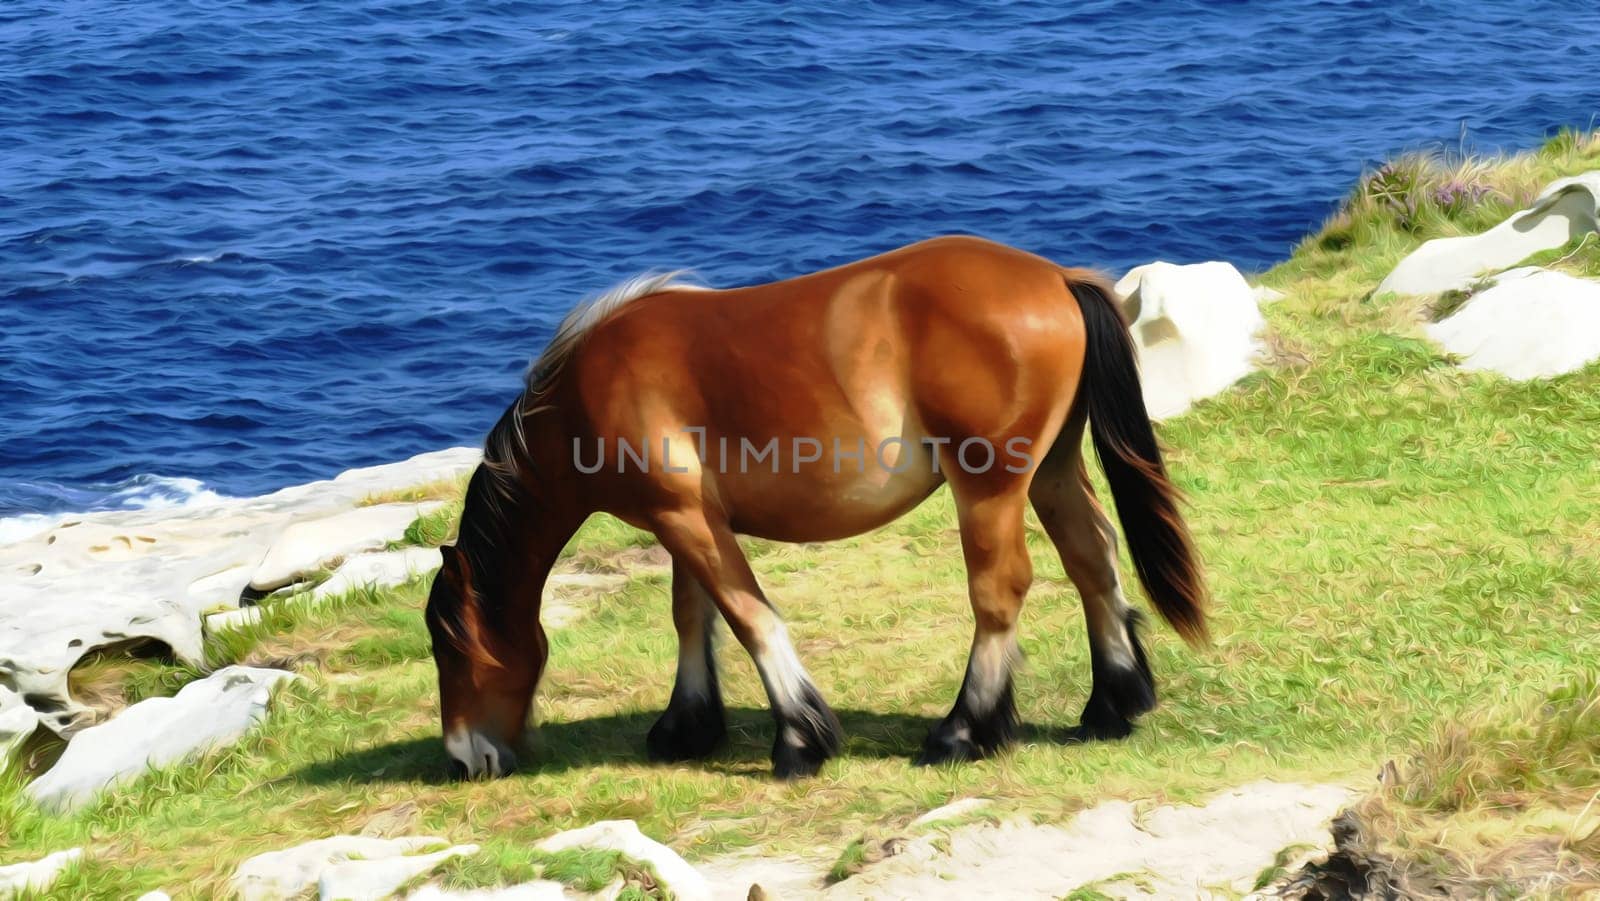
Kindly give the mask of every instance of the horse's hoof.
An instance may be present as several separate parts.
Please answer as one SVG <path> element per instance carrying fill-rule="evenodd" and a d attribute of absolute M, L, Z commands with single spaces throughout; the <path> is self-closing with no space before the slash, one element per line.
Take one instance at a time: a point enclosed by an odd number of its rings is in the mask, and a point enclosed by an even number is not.
<path fill-rule="evenodd" d="M 1078 726 L 1071 731 L 1068 740 L 1073 742 L 1112 741 L 1124 739 L 1131 735 L 1135 727 L 1131 721 L 1116 714 L 1102 711 L 1093 713 L 1086 709 Z"/>
<path fill-rule="evenodd" d="M 726 728 L 721 711 L 708 705 L 691 710 L 676 711 L 669 708 L 654 724 L 647 735 L 647 751 L 650 761 L 666 763 L 703 759 L 714 753 L 726 737 Z"/>
<path fill-rule="evenodd" d="M 986 756 L 983 750 L 968 738 L 951 735 L 941 735 L 935 732 L 929 734 L 919 755 L 914 761 L 914 765 L 920 767 L 976 761 Z"/>
<path fill-rule="evenodd" d="M 773 760 L 773 773 L 775 778 L 781 781 L 787 781 L 812 777 L 818 773 L 829 755 L 808 747 L 796 747 L 780 740 L 774 747 Z"/>

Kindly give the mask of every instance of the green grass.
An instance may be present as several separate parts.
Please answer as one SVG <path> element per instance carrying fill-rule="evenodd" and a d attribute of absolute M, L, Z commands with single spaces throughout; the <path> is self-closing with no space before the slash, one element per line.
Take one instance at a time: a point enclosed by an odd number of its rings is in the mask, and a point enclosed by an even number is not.
<path fill-rule="evenodd" d="M 59 897 L 123 897 L 160 887 L 180 896 L 211 897 L 244 857 L 382 821 L 401 832 L 483 844 L 482 856 L 446 867 L 447 880 L 474 886 L 542 875 L 588 886 L 624 874 L 634 894 L 652 891 L 648 878 L 616 860 L 550 861 L 526 850 L 554 831 L 622 817 L 694 859 L 756 844 L 775 854 L 834 847 L 963 796 L 993 797 L 997 810 L 1056 820 L 1110 797 L 1186 800 L 1262 776 L 1368 784 L 1381 766 L 1529 692 L 1555 691 L 1600 660 L 1600 366 L 1550 381 L 1515 383 L 1461 370 L 1417 336 L 1420 306 L 1368 297 L 1394 261 L 1425 238 L 1489 224 L 1551 178 L 1600 165 L 1600 141 L 1570 135 L 1529 156 L 1464 169 L 1506 198 L 1406 215 L 1383 198 L 1433 185 L 1446 169 L 1419 164 L 1410 187 L 1364 185 L 1337 217 L 1261 280 L 1287 295 L 1265 311 L 1283 361 L 1160 428 L 1215 595 L 1213 646 L 1194 652 L 1158 627 L 1149 648 L 1163 701 L 1127 742 L 1082 746 L 1063 742 L 1089 690 L 1089 662 L 1079 604 L 1044 533 L 1029 522 L 1037 576 L 1023 619 L 1018 701 L 1027 729 L 1021 744 L 999 759 L 967 766 L 915 769 L 908 762 L 959 686 L 972 630 L 952 503 L 945 490 L 889 528 L 823 547 L 749 543 L 754 566 L 788 618 L 799 651 L 845 726 L 845 751 L 813 781 L 782 785 L 767 778 L 772 725 L 752 665 L 731 640 L 718 650 L 729 709 L 730 745 L 705 764 L 660 767 L 645 760 L 643 736 L 669 696 L 675 651 L 665 579 L 653 573 L 595 600 L 587 617 L 551 635 L 552 657 L 524 770 L 503 781 L 463 784 L 446 781 L 434 675 L 421 615 L 427 580 L 315 607 L 286 605 L 212 651 L 216 661 L 299 660 L 306 680 L 284 689 L 267 724 L 237 747 L 145 779 L 73 817 L 47 817 L 24 803 L 15 774 L 0 787 L 0 845 L 5 863 L 80 844 L 89 849 L 77 872 L 54 890 Z M 1572 733 L 1552 733 L 1479 768 L 1443 764 L 1419 805 L 1471 791 L 1522 793 L 1551 780 L 1591 778 L 1567 763 Z M 625 567 L 651 539 L 610 519 L 594 519 L 568 550 L 571 567 Z M 194 674 L 155 666 L 132 677 L 137 695 L 166 692 Z M 448 532 L 448 514 L 416 528 L 411 543 L 434 544 Z M 1468 732 L 1467 746 L 1500 746 L 1495 732 Z M 1566 809 L 1578 792 L 1544 802 Z"/>
<path fill-rule="evenodd" d="M 1589 233 L 1563 247 L 1539 253 L 1526 260 L 1522 265 L 1538 266 L 1558 270 L 1579 277 L 1600 278 L 1600 234 Z"/>
<path fill-rule="evenodd" d="M 560 882 L 584 892 L 598 892 L 620 879 L 630 888 L 638 889 L 646 897 L 661 897 L 660 879 L 649 866 L 632 860 L 617 852 L 592 850 L 576 850 L 548 853 L 517 846 L 501 846 L 472 855 L 454 858 L 436 871 L 435 877 L 447 888 L 460 891 L 514 884 L 542 879 Z"/>

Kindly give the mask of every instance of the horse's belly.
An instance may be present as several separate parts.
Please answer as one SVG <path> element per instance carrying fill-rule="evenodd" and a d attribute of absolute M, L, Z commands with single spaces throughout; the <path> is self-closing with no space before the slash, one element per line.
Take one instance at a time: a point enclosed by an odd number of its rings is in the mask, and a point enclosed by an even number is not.
<path fill-rule="evenodd" d="M 872 440 L 864 437 L 801 443 L 779 459 L 776 473 L 770 464 L 716 475 L 717 491 L 729 512 L 734 529 L 740 533 L 782 541 L 822 541 L 852 536 L 886 524 L 914 508 L 944 481 L 935 464 L 935 446 L 916 436 Z"/>

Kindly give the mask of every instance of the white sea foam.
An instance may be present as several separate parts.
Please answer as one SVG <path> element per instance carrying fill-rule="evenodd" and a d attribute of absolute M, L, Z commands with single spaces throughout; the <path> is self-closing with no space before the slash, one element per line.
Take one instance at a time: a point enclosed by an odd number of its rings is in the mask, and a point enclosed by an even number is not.
<path fill-rule="evenodd" d="M 100 485 L 79 489 L 49 491 L 47 486 L 25 486 L 34 490 L 29 493 L 42 498 L 52 495 L 61 505 L 69 507 L 68 511 L 41 513 L 26 513 L 0 518 L 0 546 L 29 538 L 64 521 L 99 512 L 123 510 L 170 509 L 205 506 L 230 499 L 206 487 L 199 479 L 141 474 L 119 483 Z"/>
<path fill-rule="evenodd" d="M 32 513 L 0 518 L 0 545 L 7 545 L 30 537 L 54 526 L 72 514 L 42 514 Z"/>
<path fill-rule="evenodd" d="M 184 477 L 169 477 L 153 475 L 141 475 L 129 480 L 126 487 L 113 495 L 118 508 L 135 509 L 165 509 L 209 505 L 229 498 L 205 487 L 201 480 Z"/>

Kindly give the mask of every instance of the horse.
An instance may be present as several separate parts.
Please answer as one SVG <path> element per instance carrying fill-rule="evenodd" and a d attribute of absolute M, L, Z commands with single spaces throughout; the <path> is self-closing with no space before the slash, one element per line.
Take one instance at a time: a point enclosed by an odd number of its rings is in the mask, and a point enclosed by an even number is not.
<path fill-rule="evenodd" d="M 1155 683 L 1139 632 L 1141 614 L 1125 598 L 1117 571 L 1117 532 L 1087 480 L 1082 441 L 1086 422 L 1121 519 L 1134 568 L 1156 610 L 1191 645 L 1206 641 L 1204 580 L 1142 398 L 1134 343 L 1106 278 L 975 236 L 946 236 L 789 280 L 727 290 L 705 289 L 674 274 L 639 277 L 573 308 L 529 370 L 523 390 L 487 435 L 484 459 L 469 479 L 456 544 L 446 546 L 425 612 L 438 673 L 443 738 L 455 775 L 472 778 L 508 774 L 549 654 L 539 607 L 547 573 L 587 517 L 600 511 L 653 534 L 670 555 L 672 616 L 678 639 L 676 676 L 669 703 L 645 738 L 651 760 L 684 761 L 708 757 L 725 737 L 724 711 L 711 641 L 718 614 L 755 662 L 776 723 L 771 767 L 779 780 L 811 776 L 840 748 L 840 724 L 795 652 L 778 610 L 760 586 L 735 536 L 813 543 L 856 535 L 896 520 L 948 483 L 955 503 L 975 630 L 962 686 L 950 712 L 927 733 L 917 764 L 975 760 L 1001 751 L 1020 731 L 1012 687 L 1019 612 L 1033 576 L 1023 516 L 1030 502 L 1082 599 L 1091 651 L 1092 687 L 1074 736 L 1087 740 L 1123 738 L 1156 702 Z"/>

